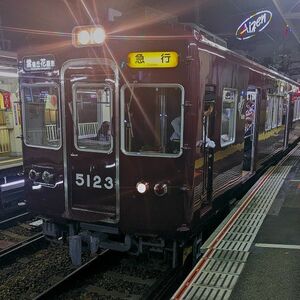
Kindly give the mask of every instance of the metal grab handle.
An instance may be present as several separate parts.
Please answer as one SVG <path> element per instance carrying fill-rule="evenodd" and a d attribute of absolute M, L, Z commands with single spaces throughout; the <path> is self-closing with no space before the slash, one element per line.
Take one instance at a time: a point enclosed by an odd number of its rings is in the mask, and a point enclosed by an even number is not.
<path fill-rule="evenodd" d="M 63 180 L 57 182 L 53 185 L 41 183 L 37 184 L 32 186 L 32 190 L 40 190 L 43 186 L 43 188 L 47 188 L 54 189 L 60 185 L 63 184 Z"/>

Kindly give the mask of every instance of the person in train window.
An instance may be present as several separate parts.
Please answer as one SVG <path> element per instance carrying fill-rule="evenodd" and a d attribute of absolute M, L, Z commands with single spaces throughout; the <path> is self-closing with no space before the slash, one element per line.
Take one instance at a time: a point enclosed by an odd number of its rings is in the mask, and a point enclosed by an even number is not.
<path fill-rule="evenodd" d="M 110 140 L 111 133 L 110 132 L 110 122 L 106 121 L 104 121 L 101 125 L 99 129 L 97 134 L 97 138 L 96 139 L 101 142 L 109 142 Z"/>
<path fill-rule="evenodd" d="M 206 123 L 209 123 L 209 118 L 212 113 L 214 108 L 213 106 L 214 105 L 208 104 L 208 106 L 206 110 L 205 110 L 203 114 L 206 119 Z M 205 138 L 206 142 L 205 147 L 208 148 L 214 149 L 216 145 L 215 146 L 215 142 L 208 137 L 208 133 L 207 131 L 209 130 L 206 130 L 206 136 Z"/>
<path fill-rule="evenodd" d="M 245 137 L 251 135 L 253 130 L 253 126 L 254 116 L 255 111 L 254 110 L 254 104 L 251 100 L 250 98 L 249 98 L 246 104 L 246 108 L 245 115 L 246 119 L 245 126 Z"/>
<path fill-rule="evenodd" d="M 169 152 L 174 153 L 179 153 L 180 149 L 181 128 L 181 118 L 182 117 L 178 116 L 171 121 L 171 124 L 173 132 L 170 138 L 169 148 Z"/>

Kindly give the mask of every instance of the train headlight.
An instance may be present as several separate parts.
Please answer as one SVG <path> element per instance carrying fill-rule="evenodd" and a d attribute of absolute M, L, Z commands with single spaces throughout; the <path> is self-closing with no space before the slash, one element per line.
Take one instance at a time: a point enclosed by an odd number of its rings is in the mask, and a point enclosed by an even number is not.
<path fill-rule="evenodd" d="M 73 28 L 72 37 L 72 42 L 75 47 L 82 47 L 99 45 L 103 43 L 105 41 L 106 35 L 104 28 L 101 26 L 77 26 Z"/>
<path fill-rule="evenodd" d="M 163 195 L 167 194 L 168 188 L 167 189 L 167 184 L 165 183 L 157 183 L 159 184 L 155 184 L 154 189 L 155 196 L 156 195 L 160 197 L 165 196 Z"/>
<path fill-rule="evenodd" d="M 146 193 L 149 189 L 149 184 L 146 182 L 139 182 L 136 184 L 136 188 L 138 192 L 142 194 Z"/>
<path fill-rule="evenodd" d="M 83 30 L 79 32 L 78 35 L 78 43 L 82 45 L 87 45 L 90 41 L 90 34 L 87 30 Z"/>
<path fill-rule="evenodd" d="M 96 44 L 102 44 L 104 42 L 106 35 L 104 29 L 101 27 L 99 27 L 95 29 L 92 34 L 93 40 Z"/>

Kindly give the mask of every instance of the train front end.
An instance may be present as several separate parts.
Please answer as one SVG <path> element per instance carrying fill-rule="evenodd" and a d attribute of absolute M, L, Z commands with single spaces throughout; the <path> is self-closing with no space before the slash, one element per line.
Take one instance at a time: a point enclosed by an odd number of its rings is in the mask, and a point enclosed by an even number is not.
<path fill-rule="evenodd" d="M 20 86 L 22 102 L 24 161 L 26 181 L 26 191 L 30 209 L 44 217 L 44 233 L 49 237 L 57 238 L 68 237 L 74 262 L 80 262 L 79 249 L 84 241 L 93 252 L 100 248 L 106 248 L 122 251 L 130 250 L 140 252 L 146 247 L 156 248 L 162 251 L 173 248 L 177 236 L 189 230 L 191 198 L 189 194 L 193 178 L 193 160 L 192 145 L 188 142 L 195 133 L 195 129 L 185 130 L 195 116 L 195 112 L 186 108 L 185 99 L 189 95 L 188 86 L 192 83 L 187 38 L 162 38 L 174 35 L 173 28 L 167 25 L 165 33 L 159 27 L 151 33 L 151 39 L 135 37 L 124 39 L 109 39 L 101 26 L 86 26 L 73 29 L 72 42 L 56 53 L 32 55 L 25 53 L 22 59 L 22 67 L 20 71 Z"/>

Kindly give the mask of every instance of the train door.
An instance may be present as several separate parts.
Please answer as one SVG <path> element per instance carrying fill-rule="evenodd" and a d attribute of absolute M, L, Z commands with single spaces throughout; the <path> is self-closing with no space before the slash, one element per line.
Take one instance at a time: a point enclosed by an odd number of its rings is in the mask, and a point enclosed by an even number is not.
<path fill-rule="evenodd" d="M 256 132 L 256 123 L 257 117 L 256 110 L 258 99 L 258 90 L 255 88 L 248 88 L 246 97 L 245 110 L 245 121 L 244 144 L 244 150 L 243 171 L 249 171 L 254 172 L 254 164 Z"/>
<path fill-rule="evenodd" d="M 114 125 L 118 109 L 114 100 L 117 95 L 117 70 L 112 61 L 105 59 L 88 59 L 84 60 L 73 60 L 65 64 L 62 72 L 64 86 L 63 90 L 64 110 L 64 139 L 65 151 L 64 155 L 65 163 L 65 178 L 69 179 L 65 183 L 66 213 L 71 214 L 73 218 L 79 218 L 83 215 L 88 216 L 91 221 L 99 221 L 116 222 L 118 217 L 118 195 L 116 185 L 118 152 L 117 137 L 118 131 Z"/>
<path fill-rule="evenodd" d="M 203 125 L 203 140 L 202 147 L 204 164 L 203 167 L 203 177 L 202 192 L 202 196 L 206 204 L 210 204 L 212 200 L 213 190 L 213 168 L 214 158 L 215 138 L 214 134 L 215 130 L 214 126 L 215 122 L 215 103 L 216 95 L 215 86 L 210 85 L 206 85 L 205 89 L 204 102 Z"/>

